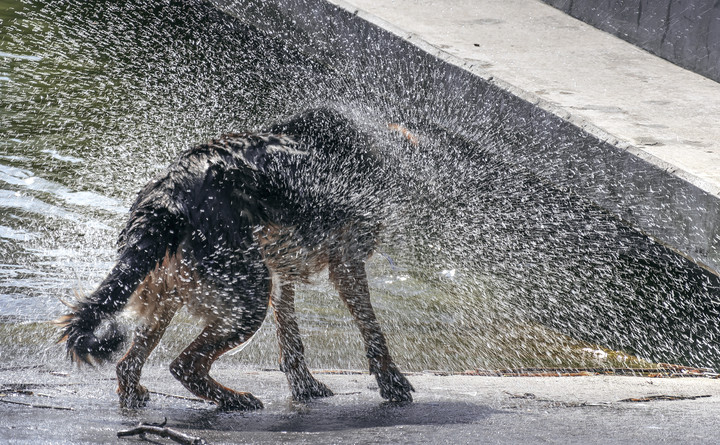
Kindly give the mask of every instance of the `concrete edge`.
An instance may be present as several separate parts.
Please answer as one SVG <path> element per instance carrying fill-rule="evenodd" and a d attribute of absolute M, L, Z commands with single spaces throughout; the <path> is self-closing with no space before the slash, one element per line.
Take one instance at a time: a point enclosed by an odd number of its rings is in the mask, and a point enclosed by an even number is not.
<path fill-rule="evenodd" d="M 430 44 L 417 35 L 403 30 L 343 0 L 212 0 L 218 8 L 243 19 L 278 29 L 276 19 L 284 20 L 277 37 L 299 39 L 293 33 L 303 33 L 312 42 L 304 48 L 315 57 L 327 60 L 344 59 L 351 60 L 364 51 L 372 55 L 367 58 L 379 68 L 396 60 L 399 65 L 410 64 L 408 71 L 444 72 L 442 78 L 432 86 L 445 92 L 448 98 L 463 97 L 478 108 L 464 115 L 465 123 L 493 119 L 495 123 L 522 135 L 527 146 L 513 147 L 513 153 L 500 153 L 505 159 L 519 164 L 551 183 L 560 184 L 572 183 L 573 192 L 605 209 L 618 218 L 716 275 L 720 275 L 720 206 L 720 189 L 618 138 L 573 113 L 493 76 L 481 68 Z M 465 125 L 458 125 L 450 130 L 474 140 L 479 138 Z"/>

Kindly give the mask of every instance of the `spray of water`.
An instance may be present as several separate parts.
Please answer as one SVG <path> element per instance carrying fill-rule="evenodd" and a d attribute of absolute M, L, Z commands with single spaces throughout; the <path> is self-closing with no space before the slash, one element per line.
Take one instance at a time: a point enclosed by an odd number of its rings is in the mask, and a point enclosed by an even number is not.
<path fill-rule="evenodd" d="M 549 152 L 517 124 L 489 89 L 482 104 L 475 103 L 478 85 L 424 62 L 428 56 L 418 51 L 405 60 L 386 57 L 393 45 L 347 52 L 345 57 L 328 57 L 336 47 L 359 48 L 358 42 L 316 39 L 269 3 L 224 13 L 208 2 L 130 1 L 120 6 L 105 1 L 14 2 L 0 10 L 3 29 L 0 45 L 0 306 L 3 352 L 14 360 L 39 356 L 49 361 L 63 358 L 50 327 L 38 323 L 64 312 L 56 297 L 69 297 L 73 288 L 92 289 L 113 263 L 113 242 L 136 190 L 187 147 L 222 133 L 257 128 L 311 106 L 330 106 L 348 115 L 375 138 L 378 152 L 392 168 L 378 175 L 386 182 L 386 195 L 374 196 L 387 210 L 383 243 L 369 264 L 375 304 L 399 364 L 405 369 L 464 369 L 533 366 L 624 366 L 633 360 L 624 356 L 595 353 L 601 345 L 651 360 L 706 366 L 720 362 L 718 278 L 582 198 L 568 177 L 550 180 L 524 167 L 523 157 L 530 151 Z M 363 368 L 361 343 L 352 322 L 328 285 L 321 279 L 299 292 L 297 304 L 311 367 Z M 267 323 L 247 349 L 227 359 L 262 366 L 276 365 L 274 332 Z M 162 359 L 175 355 L 194 334 L 192 324 L 182 314 L 157 352 Z M 556 138 L 559 149 L 595 150 L 589 142 Z M 577 164 L 574 175 L 595 175 L 595 167 Z M 387 128 L 404 128 L 415 144 Z M 550 134 L 558 129 L 550 127 L 538 130 Z"/>

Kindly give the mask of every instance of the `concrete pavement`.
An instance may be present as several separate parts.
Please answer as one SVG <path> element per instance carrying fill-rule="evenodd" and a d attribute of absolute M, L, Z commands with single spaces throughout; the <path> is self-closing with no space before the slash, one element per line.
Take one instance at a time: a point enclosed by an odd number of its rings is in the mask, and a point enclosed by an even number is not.
<path fill-rule="evenodd" d="M 231 387 L 251 391 L 265 403 L 265 410 L 248 413 L 221 413 L 210 404 L 171 396 L 190 397 L 164 367 L 148 367 L 142 379 L 150 390 L 165 394 L 155 394 L 146 409 L 122 412 L 118 407 L 112 368 L 55 371 L 46 367 L 0 371 L 0 442 L 9 443 L 138 443 L 138 437 L 117 439 L 116 432 L 131 429 L 140 422 L 157 423 L 167 418 L 167 427 L 212 443 L 325 443 L 332 444 L 371 443 L 428 444 L 497 443 L 718 443 L 717 415 L 720 411 L 720 385 L 717 380 L 706 378 L 663 378 L 600 376 L 572 377 L 523 377 L 443 376 L 426 373 L 409 374 L 409 378 L 416 389 L 414 404 L 403 406 L 385 405 L 377 392 L 374 379 L 366 373 L 317 373 L 318 377 L 336 391 L 336 396 L 304 404 L 291 402 L 284 377 L 280 372 L 233 368 L 219 365 L 214 373 L 217 379 Z M 156 436 L 147 436 L 159 443 L 173 443 Z"/>

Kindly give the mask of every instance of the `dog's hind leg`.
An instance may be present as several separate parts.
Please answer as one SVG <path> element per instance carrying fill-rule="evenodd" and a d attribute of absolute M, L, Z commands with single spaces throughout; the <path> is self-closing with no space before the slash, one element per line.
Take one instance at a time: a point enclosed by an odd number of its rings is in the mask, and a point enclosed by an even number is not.
<path fill-rule="evenodd" d="M 392 402 L 407 402 L 412 401 L 411 391 L 415 391 L 407 379 L 398 369 L 391 357 L 384 337 L 370 301 L 369 288 L 364 263 L 361 259 L 352 259 L 344 262 L 336 261 L 330 261 L 330 279 L 338 290 L 341 298 L 347 306 L 361 332 L 369 362 L 370 373 L 375 375 L 382 397 Z"/>
<path fill-rule="evenodd" d="M 149 399 L 149 391 L 139 383 L 143 366 L 151 351 L 156 347 L 177 310 L 180 306 L 179 302 L 172 299 L 168 299 L 160 303 L 150 317 L 137 329 L 131 346 L 123 358 L 117 363 L 116 370 L 118 382 L 118 392 L 121 408 L 134 408 L 144 406 Z"/>
<path fill-rule="evenodd" d="M 246 392 L 238 392 L 221 385 L 208 375 L 213 362 L 226 352 L 244 343 L 259 328 L 259 322 L 250 333 L 250 329 L 240 329 L 236 326 L 231 326 L 224 320 L 217 320 L 208 325 L 201 333 L 172 363 L 170 367 L 171 373 L 191 392 L 197 396 L 215 403 L 220 409 L 229 410 L 242 410 L 261 409 L 263 406 L 261 402 L 251 394 Z"/>
<path fill-rule="evenodd" d="M 294 287 L 292 283 L 286 283 L 281 285 L 280 289 L 273 289 L 272 303 L 277 324 L 277 330 L 280 352 L 280 367 L 285 374 L 292 391 L 293 399 L 300 401 L 316 398 L 332 396 L 333 392 L 325 385 L 314 378 L 311 374 L 306 364 L 304 354 L 304 348 L 295 315 L 294 298 Z"/>

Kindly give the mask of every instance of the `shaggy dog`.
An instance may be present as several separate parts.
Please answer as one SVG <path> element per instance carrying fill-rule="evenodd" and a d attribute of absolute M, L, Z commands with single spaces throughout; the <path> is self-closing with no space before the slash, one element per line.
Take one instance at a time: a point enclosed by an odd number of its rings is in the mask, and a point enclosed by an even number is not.
<path fill-rule="evenodd" d="M 373 149 L 373 138 L 340 113 L 326 109 L 315 109 L 258 133 L 228 134 L 185 152 L 163 174 L 140 190 L 119 240 L 119 260 L 98 288 L 60 321 L 70 357 L 79 362 L 104 361 L 123 343 L 117 328 L 101 329 L 101 324 L 126 308 L 133 309 L 141 321 L 128 351 L 116 366 L 121 407 L 141 407 L 149 398 L 147 389 L 140 384 L 141 368 L 178 309 L 184 304 L 206 324 L 201 334 L 170 364 L 170 372 L 192 393 L 230 411 L 262 408 L 262 403 L 250 393 L 225 388 L 208 375 L 213 361 L 249 339 L 262 324 L 269 304 L 273 304 L 281 353 L 280 362 L 296 400 L 330 396 L 333 391 L 310 375 L 294 312 L 294 286 L 327 267 L 330 279 L 358 325 L 364 341 L 371 374 L 375 375 L 382 398 L 398 402 L 411 401 L 413 388 L 394 364 L 370 301 L 365 262 L 374 250 L 387 210 L 387 167 Z"/>

